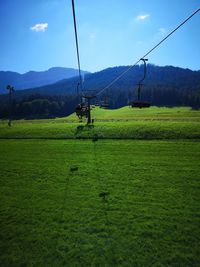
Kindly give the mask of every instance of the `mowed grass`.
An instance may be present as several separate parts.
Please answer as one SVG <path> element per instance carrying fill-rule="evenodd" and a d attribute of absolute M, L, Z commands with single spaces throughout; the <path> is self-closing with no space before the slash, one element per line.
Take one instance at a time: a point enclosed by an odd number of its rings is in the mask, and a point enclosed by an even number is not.
<path fill-rule="evenodd" d="M 46 120 L 14 121 L 12 127 L 8 127 L 6 121 L 0 121 L 0 252 L 0 266 L 93 266 L 200 266 L 200 163 L 200 111 L 195 111 L 188 108 L 168 108 L 132 109 L 126 107 L 116 110 L 106 110 L 95 108 L 91 113 L 96 122 L 89 127 L 83 122 L 79 123 L 74 113 L 68 117 Z"/>
<path fill-rule="evenodd" d="M 151 120 L 155 120 L 168 121 L 166 120 L 175 121 L 199 121 L 200 123 L 200 111 L 198 110 L 193 110 L 189 107 L 175 107 L 171 108 L 167 107 L 159 107 L 153 106 L 149 108 L 137 109 L 139 108 L 132 108 L 127 106 L 117 109 L 113 109 L 113 110 L 98 108 L 95 107 L 92 111 L 92 115 L 96 121 L 131 121 L 144 120 L 146 121 Z M 67 121 L 75 121 L 77 120 L 75 114 L 73 114 L 67 118 Z"/>
<path fill-rule="evenodd" d="M 112 140 L 99 140 L 95 142 L 91 140 L 0 140 L 0 204 L 0 266 L 132 266 L 200 266 L 200 181 L 199 173 L 200 143 L 192 141 L 174 141 Z M 99 195 L 106 194 L 105 199 Z"/>
<path fill-rule="evenodd" d="M 94 118 L 95 122 L 93 126 L 89 128 L 85 125 L 87 122 L 78 123 L 77 117 L 73 114 L 65 118 L 61 118 L 45 120 L 36 120 L 30 121 L 24 120 L 14 121 L 12 127 L 8 127 L 6 121 L 0 121 L 0 138 L 25 138 L 34 139 L 38 138 L 49 139 L 61 139 L 92 138 L 94 135 L 101 139 L 181 139 L 200 139 L 200 111 L 195 111 L 188 107 L 170 108 L 164 108 L 152 107 L 148 109 L 134 109 L 127 107 L 115 110 L 107 110 L 96 108 L 92 110 L 92 117 Z"/>

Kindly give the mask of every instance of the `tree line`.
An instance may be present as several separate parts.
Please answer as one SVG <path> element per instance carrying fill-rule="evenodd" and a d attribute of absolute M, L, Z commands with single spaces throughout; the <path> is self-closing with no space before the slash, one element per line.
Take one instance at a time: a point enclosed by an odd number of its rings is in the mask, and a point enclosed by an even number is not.
<path fill-rule="evenodd" d="M 11 108 L 12 117 L 17 119 L 18 118 L 49 118 L 66 116 L 74 112 L 76 105 L 80 102 L 77 96 L 73 94 L 62 96 L 51 96 L 36 94 L 29 96 L 22 99 L 15 99 L 13 96 L 12 106 L 10 107 L 8 95 L 0 100 L 0 118 L 7 118 L 10 113 L 10 108 Z M 194 89 L 185 88 L 181 89 L 174 86 L 158 85 L 154 85 L 150 86 L 143 86 L 141 93 L 141 100 L 151 102 L 155 106 L 190 106 L 196 109 L 200 109 L 200 87 L 194 90 Z M 108 102 L 110 109 L 119 108 L 128 105 L 132 101 L 137 99 L 137 87 L 130 89 L 125 90 L 123 84 L 117 88 L 107 91 L 102 94 L 100 98 L 95 98 L 92 104 L 100 104 L 106 100 Z"/>
<path fill-rule="evenodd" d="M 176 106 L 189 106 L 193 108 L 200 109 L 200 85 L 198 89 L 193 89 L 185 88 L 181 89 L 174 86 L 158 85 L 152 85 L 150 86 L 144 86 L 141 91 L 141 100 L 150 102 L 154 106 L 167 106 L 171 107 Z M 115 90 L 111 90 L 107 93 L 109 100 L 111 108 L 118 108 L 124 106 L 128 104 L 132 101 L 137 101 L 137 85 L 132 89 L 124 90 L 123 87 L 119 87 L 116 92 Z M 104 93 L 104 98 L 106 95 Z"/>
<path fill-rule="evenodd" d="M 4 99 L 3 103 L 1 100 L 0 111 L 0 117 L 2 118 L 6 118 L 9 116 L 11 108 L 11 111 L 12 117 L 16 119 L 25 118 L 42 118 L 59 117 L 66 116 L 73 112 L 75 107 L 77 103 L 77 97 L 72 95 L 70 96 L 48 96 L 36 95 L 32 95 L 28 97 L 26 97 L 21 100 L 16 101 L 14 97 L 10 108 L 8 99 L 4 98 Z"/>

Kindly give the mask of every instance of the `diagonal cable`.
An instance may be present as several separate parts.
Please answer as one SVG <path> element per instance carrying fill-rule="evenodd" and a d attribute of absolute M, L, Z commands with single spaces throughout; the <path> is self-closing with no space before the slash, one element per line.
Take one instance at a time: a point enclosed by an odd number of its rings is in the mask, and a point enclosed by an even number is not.
<path fill-rule="evenodd" d="M 104 91 L 110 87 L 117 81 L 126 74 L 126 73 L 140 62 L 141 58 L 145 58 L 148 55 L 160 45 L 167 39 L 182 26 L 196 14 L 200 11 L 200 8 L 199 8 L 195 11 L 188 17 L 182 22 L 173 30 L 165 37 L 156 45 L 151 49 L 136 62 L 132 65 L 126 70 L 120 74 L 120 75 L 110 82 L 110 83 L 97 93 L 97 95 L 101 94 Z"/>

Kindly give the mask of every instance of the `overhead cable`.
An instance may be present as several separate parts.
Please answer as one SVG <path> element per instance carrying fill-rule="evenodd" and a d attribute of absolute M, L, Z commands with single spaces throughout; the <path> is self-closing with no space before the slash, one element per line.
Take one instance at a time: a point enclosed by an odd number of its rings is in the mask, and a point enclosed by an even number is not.
<path fill-rule="evenodd" d="M 110 87 L 117 81 L 122 77 L 131 69 L 139 63 L 141 59 L 145 58 L 147 56 L 160 45 L 167 39 L 182 26 L 196 14 L 200 11 L 200 8 L 199 8 L 195 11 L 188 17 L 182 22 L 173 30 L 165 37 L 156 45 L 151 49 L 137 61 L 127 69 L 123 72 L 117 77 L 113 80 L 106 86 L 101 90 L 97 93 L 97 95 L 101 94 L 104 91 Z"/>
<path fill-rule="evenodd" d="M 81 74 L 80 61 L 79 51 L 78 40 L 77 30 L 76 23 L 76 18 L 75 9 L 74 0 L 72 0 L 72 7 L 73 15 L 74 27 L 75 37 L 76 45 L 77 59 L 78 63 L 79 79 L 79 83 L 77 87 L 77 92 L 79 95 L 79 86 L 80 84 L 81 91 L 82 93 L 82 78 Z"/>

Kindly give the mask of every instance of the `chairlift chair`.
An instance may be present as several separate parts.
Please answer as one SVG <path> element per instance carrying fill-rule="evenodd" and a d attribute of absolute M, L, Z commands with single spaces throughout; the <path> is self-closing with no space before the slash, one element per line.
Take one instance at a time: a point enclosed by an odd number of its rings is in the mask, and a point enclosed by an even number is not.
<path fill-rule="evenodd" d="M 131 107 L 134 108 L 149 108 L 151 105 L 151 103 L 147 101 L 134 101 L 131 103 Z"/>
<path fill-rule="evenodd" d="M 103 101 L 100 102 L 100 108 L 107 109 L 109 108 L 108 94 L 108 92 L 106 92 L 106 96 L 105 96 Z"/>
<path fill-rule="evenodd" d="M 143 60 L 144 66 L 144 74 L 143 78 L 139 81 L 138 88 L 138 97 L 137 101 L 132 101 L 130 102 L 130 106 L 133 108 L 149 108 L 151 105 L 151 103 L 147 101 L 141 101 L 140 99 L 141 93 L 141 89 L 143 84 L 142 83 L 144 80 L 146 76 L 146 61 L 148 61 L 148 59 L 141 58 L 142 62 Z"/>
<path fill-rule="evenodd" d="M 92 107 L 91 104 L 91 100 L 95 98 L 97 96 L 95 95 L 90 92 L 89 91 L 86 95 L 86 93 L 82 95 L 81 100 L 81 104 L 78 105 L 75 110 L 76 114 L 81 121 L 83 117 L 87 118 L 87 124 L 90 124 L 92 122 L 91 115 L 91 111 Z M 87 103 L 83 102 L 83 99 L 87 100 Z"/>
<path fill-rule="evenodd" d="M 83 117 L 86 117 L 87 119 L 88 115 L 88 106 L 85 105 L 85 103 L 82 103 L 78 104 L 75 110 L 76 114 L 81 121 Z"/>
<path fill-rule="evenodd" d="M 100 104 L 100 108 L 107 109 L 109 108 L 109 104 L 107 103 L 103 102 Z"/>
<path fill-rule="evenodd" d="M 95 104 L 94 102 L 95 107 L 99 107 L 100 105 L 99 100 L 96 98 Z"/>

